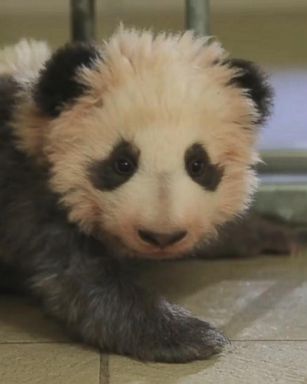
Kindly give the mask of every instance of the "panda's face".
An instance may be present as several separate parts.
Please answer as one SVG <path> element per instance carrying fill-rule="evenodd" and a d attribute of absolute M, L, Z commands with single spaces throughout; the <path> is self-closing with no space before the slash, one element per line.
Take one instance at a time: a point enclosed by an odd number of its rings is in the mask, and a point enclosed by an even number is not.
<path fill-rule="evenodd" d="M 204 46 L 190 35 L 168 38 L 161 36 L 155 39 L 149 34 L 140 35 L 123 31 L 104 47 L 104 61 L 97 57 L 94 68 L 84 65 L 73 75 L 79 82 L 78 86 L 70 81 L 63 91 L 63 80 L 58 91 L 47 70 L 43 75 L 36 99 L 41 108 L 53 116 L 44 137 L 44 153 L 52 167 L 51 188 L 61 195 L 62 202 L 68 209 L 70 220 L 77 223 L 83 231 L 108 238 L 114 245 L 128 250 L 129 254 L 159 258 L 181 256 L 214 236 L 219 226 L 245 209 L 255 184 L 255 177 L 251 168 L 257 157 L 254 150 L 255 134 L 255 122 L 260 116 L 260 107 L 234 79 L 238 70 L 223 61 L 224 56 L 219 45 Z M 56 57 L 48 67 L 56 66 L 55 75 L 63 66 Z M 80 60 L 89 53 L 74 54 Z M 257 98 L 264 89 L 260 87 L 255 94 Z M 66 108 L 56 109 L 64 100 Z M 86 87 L 86 92 L 80 92 L 80 84 Z"/>
<path fill-rule="evenodd" d="M 90 231 L 94 230 L 106 235 L 136 254 L 159 257 L 174 257 L 187 252 L 204 240 L 210 239 L 219 225 L 243 209 L 255 181 L 249 166 L 253 163 L 253 135 L 251 130 L 240 127 L 235 119 L 248 120 L 251 106 L 246 98 L 240 97 L 238 89 L 223 90 L 218 84 L 214 87 L 210 79 L 202 79 L 206 85 L 199 83 L 200 79 L 184 79 L 177 84 L 170 74 L 165 78 L 154 79 L 149 75 L 141 79 L 136 76 L 105 94 L 102 102 L 89 106 L 84 111 L 81 102 L 62 114 L 54 121 L 50 137 L 50 157 L 54 165 L 53 187 L 64 194 L 65 203 L 69 207 L 71 218 Z M 215 95 L 219 108 L 209 99 Z"/>

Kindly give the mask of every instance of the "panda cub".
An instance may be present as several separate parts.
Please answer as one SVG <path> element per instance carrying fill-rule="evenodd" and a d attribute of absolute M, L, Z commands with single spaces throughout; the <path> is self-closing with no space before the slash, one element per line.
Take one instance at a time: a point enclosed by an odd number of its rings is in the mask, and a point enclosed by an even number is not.
<path fill-rule="evenodd" d="M 23 42 L 23 54 L 12 53 L 0 69 L 0 224 L 1 264 L 19 274 L 19 280 L 52 316 L 64 323 L 70 331 L 85 342 L 111 352 L 128 355 L 142 360 L 181 362 L 207 358 L 221 350 L 227 339 L 211 325 L 192 316 L 186 311 L 142 287 L 130 270 L 131 258 L 149 258 L 157 260 L 181 257 L 195 252 L 216 235 L 218 228 L 245 210 L 256 185 L 256 179 L 253 167 L 258 158 L 255 143 L 259 127 L 268 114 L 271 93 L 262 73 L 250 62 L 229 58 L 218 42 L 194 36 L 191 32 L 175 35 L 153 34 L 120 28 L 109 41 L 100 45 L 80 44 L 67 45 L 51 55 L 44 45 Z"/>

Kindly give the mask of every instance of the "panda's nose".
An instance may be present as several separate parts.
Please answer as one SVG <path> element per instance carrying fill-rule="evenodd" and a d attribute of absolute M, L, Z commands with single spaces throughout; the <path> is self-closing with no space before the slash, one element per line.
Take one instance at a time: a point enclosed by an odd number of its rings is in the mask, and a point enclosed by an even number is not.
<path fill-rule="evenodd" d="M 160 233 L 144 230 L 139 230 L 138 233 L 141 239 L 145 242 L 151 245 L 157 246 L 161 248 L 163 248 L 174 244 L 178 242 L 184 238 L 187 234 L 187 231 L 181 230 L 183 231 L 178 231 L 170 233 Z"/>

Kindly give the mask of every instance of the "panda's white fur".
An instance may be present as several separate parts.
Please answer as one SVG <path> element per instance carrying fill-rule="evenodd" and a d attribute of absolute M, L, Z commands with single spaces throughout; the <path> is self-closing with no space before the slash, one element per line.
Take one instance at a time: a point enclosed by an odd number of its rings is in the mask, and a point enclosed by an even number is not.
<path fill-rule="evenodd" d="M 51 57 L 51 51 L 47 43 L 40 41 L 22 39 L 20 42 L 13 46 L 7 46 L 0 50 L 0 75 L 7 74 L 13 75 L 17 80 L 23 83 L 28 83 L 34 80 L 45 63 Z"/>
<path fill-rule="evenodd" d="M 86 341 L 105 349 L 145 359 L 167 361 L 186 361 L 206 357 L 218 351 L 225 342 L 224 337 L 206 323 L 193 318 L 185 312 L 159 298 L 146 295 L 123 270 L 123 265 L 114 255 L 127 255 L 160 259 L 180 256 L 191 252 L 215 235 L 219 226 L 243 212 L 248 205 L 256 184 L 256 177 L 252 168 L 258 158 L 255 144 L 260 120 L 264 118 L 269 92 L 259 72 L 249 64 L 231 60 L 218 42 L 205 38 L 197 38 L 190 32 L 174 35 L 160 34 L 154 37 L 151 32 L 120 29 L 108 41 L 96 46 L 68 46 L 51 55 L 47 45 L 24 41 L 15 47 L 2 51 L 0 65 L 0 99 L 9 105 L 0 111 L 1 134 L 4 139 L 0 147 L 0 178 L 9 180 L 9 185 L 0 186 L 0 194 L 7 203 L 0 207 L 7 226 L 0 226 L 0 239 L 8 251 L 3 260 L 29 277 L 26 281 L 33 293 L 42 299 L 50 313 L 66 323 Z M 97 187 L 96 177 L 116 177 L 111 155 L 119 142 L 128 143 L 138 156 L 136 171 L 127 180 L 112 188 Z M 207 170 L 217 176 L 214 186 L 203 185 L 192 178 L 187 170 L 187 153 L 195 146 L 207 155 Z M 140 231 L 163 235 L 185 233 L 180 239 L 165 246 L 145 240 Z M 99 164 L 110 167 L 99 172 Z"/>

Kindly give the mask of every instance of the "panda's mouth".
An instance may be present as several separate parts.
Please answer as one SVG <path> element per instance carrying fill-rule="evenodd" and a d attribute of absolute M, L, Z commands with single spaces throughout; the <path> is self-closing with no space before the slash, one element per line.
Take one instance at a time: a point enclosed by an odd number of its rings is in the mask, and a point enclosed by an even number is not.
<path fill-rule="evenodd" d="M 121 256 L 132 258 L 153 259 L 157 260 L 181 258 L 190 253 L 194 246 L 190 244 L 187 246 L 187 244 L 179 246 L 179 244 L 175 246 L 171 246 L 163 248 L 147 246 L 139 242 L 131 241 L 131 239 L 124 239 L 116 236 L 112 236 L 109 240 L 113 249 L 118 249 L 118 255 L 123 255 Z"/>
<path fill-rule="evenodd" d="M 185 255 L 189 253 L 188 250 L 183 251 L 179 252 L 177 250 L 177 252 L 165 250 L 161 250 L 161 251 L 150 252 L 142 255 L 145 257 L 152 259 L 172 259 L 181 258 L 185 256 Z"/>
<path fill-rule="evenodd" d="M 177 244 L 172 246 L 162 247 L 152 246 L 148 245 L 138 242 L 126 244 L 126 242 L 123 242 L 124 246 L 130 251 L 133 257 L 153 259 L 171 259 L 180 258 L 191 252 L 194 244 L 185 241 L 181 244 Z"/>
<path fill-rule="evenodd" d="M 130 230 L 120 235 L 108 232 L 104 232 L 104 236 L 99 236 L 104 243 L 106 242 L 111 246 L 110 249 L 115 250 L 115 253 L 124 257 L 134 258 L 157 259 L 155 260 L 181 258 L 192 252 L 195 246 L 196 237 L 189 233 L 179 230 L 165 232 L 167 236 L 162 235 L 160 238 L 155 235 L 151 233 L 140 233 L 134 229 Z M 154 240 L 152 236 L 156 236 L 156 240 Z"/>

